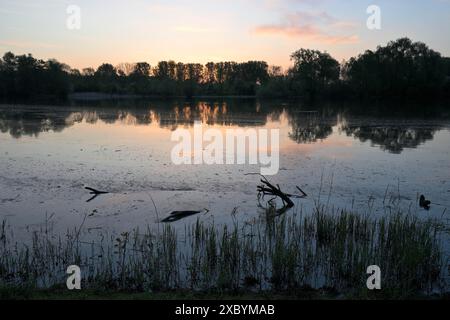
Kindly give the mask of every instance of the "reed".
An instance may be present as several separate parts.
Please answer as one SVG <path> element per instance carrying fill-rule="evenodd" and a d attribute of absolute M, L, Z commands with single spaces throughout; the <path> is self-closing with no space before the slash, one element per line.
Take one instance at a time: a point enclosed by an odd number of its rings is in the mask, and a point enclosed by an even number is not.
<path fill-rule="evenodd" d="M 82 288 L 110 291 L 121 290 L 138 292 L 178 290 L 188 289 L 200 292 L 281 292 L 300 293 L 307 289 L 324 289 L 353 297 L 366 297 L 370 294 L 366 288 L 366 270 L 369 265 L 379 265 L 382 272 L 382 289 L 378 294 L 385 298 L 402 298 L 435 292 L 448 292 L 449 287 L 445 253 L 441 242 L 443 230 L 439 224 L 432 220 L 423 221 L 412 215 L 399 213 L 376 218 L 365 215 L 341 211 L 330 213 L 319 206 L 314 212 L 308 215 L 296 213 L 277 216 L 273 208 L 268 209 L 263 217 L 251 223 L 235 222 L 231 225 L 218 226 L 198 220 L 181 232 L 168 225 L 157 232 L 136 229 L 113 237 L 101 239 L 98 243 L 81 241 L 79 230 L 70 231 L 63 237 L 57 237 L 46 230 L 34 233 L 30 243 L 26 245 L 14 242 L 14 235 L 6 222 L 2 222 L 0 230 L 0 287 L 19 288 L 46 288 L 65 285 L 67 265 L 77 264 L 82 268 Z"/>

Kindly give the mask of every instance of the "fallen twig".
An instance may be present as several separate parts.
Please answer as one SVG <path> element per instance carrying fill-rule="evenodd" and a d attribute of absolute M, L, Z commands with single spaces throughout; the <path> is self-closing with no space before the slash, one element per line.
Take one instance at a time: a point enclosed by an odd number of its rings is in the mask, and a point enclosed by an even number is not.
<path fill-rule="evenodd" d="M 258 194 L 258 198 L 264 198 L 264 196 L 268 195 L 278 197 L 283 201 L 283 205 L 287 208 L 291 208 L 295 205 L 294 204 L 288 195 L 281 191 L 281 189 L 279 185 L 276 186 L 278 187 L 273 186 L 264 176 L 263 179 L 259 180 L 264 184 L 257 187 Z M 270 201 L 274 201 L 273 197 Z"/>
<path fill-rule="evenodd" d="M 302 193 L 303 197 L 307 197 L 307 194 L 298 186 L 295 187 Z"/>
<path fill-rule="evenodd" d="M 110 192 L 96 190 L 96 189 L 88 187 L 86 187 L 84 188 L 90 191 L 91 191 L 90 194 L 94 194 L 98 195 L 103 194 L 107 194 Z"/>
<path fill-rule="evenodd" d="M 90 195 L 91 194 L 94 196 L 92 197 L 85 202 L 89 202 L 93 200 L 98 196 L 102 194 L 107 194 L 110 192 L 96 190 L 96 189 L 88 187 L 85 187 L 85 189 L 90 191 Z"/>
<path fill-rule="evenodd" d="M 279 215 L 283 213 L 294 206 L 294 204 L 291 198 L 304 198 L 308 196 L 300 187 L 296 186 L 296 188 L 300 191 L 301 195 L 295 195 L 282 192 L 280 187 L 278 184 L 275 186 L 270 183 L 265 176 L 261 175 L 262 179 L 260 181 L 264 184 L 257 186 L 258 196 L 258 201 L 268 195 L 273 197 L 267 202 L 272 205 L 274 201 L 277 197 L 281 199 L 283 203 L 283 207 L 281 209 L 277 209 L 277 214 Z"/>
<path fill-rule="evenodd" d="M 189 216 L 200 213 L 202 211 L 172 211 L 169 216 L 162 220 L 160 221 L 163 222 L 173 222 Z"/>

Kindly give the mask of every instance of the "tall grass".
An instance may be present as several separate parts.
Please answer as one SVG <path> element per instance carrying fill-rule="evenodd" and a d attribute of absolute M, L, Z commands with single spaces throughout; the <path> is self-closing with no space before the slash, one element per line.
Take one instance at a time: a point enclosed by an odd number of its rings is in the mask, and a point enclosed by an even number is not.
<path fill-rule="evenodd" d="M 187 289 L 202 291 L 231 292 L 246 290 L 257 292 L 300 292 L 308 288 L 322 288 L 346 294 L 360 294 L 366 292 L 367 268 L 370 264 L 380 266 L 382 274 L 382 292 L 388 297 L 404 297 L 430 293 L 434 290 L 444 292 L 449 286 L 444 266 L 445 259 L 440 238 L 439 226 L 431 220 L 422 221 L 410 215 L 397 214 L 376 218 L 342 211 L 331 214 L 318 207 L 312 215 L 304 215 L 300 213 L 277 216 L 273 209 L 268 209 L 265 215 L 253 223 L 236 222 L 231 226 L 219 226 L 198 220 L 181 232 L 166 224 L 160 232 L 152 232 L 149 227 L 143 231 L 138 229 L 93 243 L 87 243 L 79 240 L 79 231 L 69 232 L 62 238 L 51 237 L 47 231 L 35 232 L 29 245 L 13 243 L 13 235 L 5 222 L 0 227 L 0 286 L 19 287 L 48 287 L 65 284 L 67 266 L 75 264 L 82 268 L 82 287 L 105 290 L 156 291 Z"/>

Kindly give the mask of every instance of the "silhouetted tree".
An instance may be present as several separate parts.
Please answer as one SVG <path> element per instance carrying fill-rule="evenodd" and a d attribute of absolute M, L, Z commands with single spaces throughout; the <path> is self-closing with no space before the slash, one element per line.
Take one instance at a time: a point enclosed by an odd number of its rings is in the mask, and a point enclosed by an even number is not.
<path fill-rule="evenodd" d="M 325 91 L 327 87 L 339 81 L 340 67 L 339 63 L 328 54 L 316 50 L 300 49 L 292 54 L 290 59 L 294 61 L 294 65 L 289 72 L 292 78 L 294 90 L 297 93 L 301 95 L 305 95 L 310 98 L 315 98 L 317 94 Z"/>
<path fill-rule="evenodd" d="M 135 70 L 136 64 L 132 63 L 119 63 L 115 68 L 119 76 L 126 77 L 128 76 Z"/>
<path fill-rule="evenodd" d="M 104 79 L 113 79 L 117 76 L 116 69 L 111 64 L 105 63 L 98 67 L 95 73 L 95 76 Z"/>
<path fill-rule="evenodd" d="M 169 65 L 167 61 L 160 61 L 157 66 L 154 70 L 153 72 L 155 77 L 159 79 L 169 79 L 170 77 L 169 69 Z"/>
<path fill-rule="evenodd" d="M 290 87 L 289 79 L 286 76 L 282 71 L 281 67 L 277 66 L 270 66 L 268 70 L 268 80 L 259 87 L 257 91 L 257 95 L 263 97 L 275 97 L 279 98 L 288 96 L 292 93 L 289 91 Z"/>
<path fill-rule="evenodd" d="M 45 64 L 45 80 L 43 85 L 45 93 L 55 95 L 58 97 L 62 98 L 66 97 L 69 92 L 70 83 L 69 78 L 69 72 L 71 71 L 69 66 L 61 63 L 54 59 L 49 59 Z"/>
<path fill-rule="evenodd" d="M 450 58 L 444 58 L 421 42 L 413 42 L 407 38 L 402 38 L 379 47 L 374 51 L 369 51 L 340 64 L 327 53 L 315 50 L 301 49 L 292 53 L 291 59 L 295 64 L 285 74 L 280 67 L 269 66 L 263 61 L 234 62 L 230 61 L 203 64 L 160 61 L 153 69 L 147 62 L 129 63 L 122 63 L 115 67 L 108 63 L 101 64 L 97 69 L 85 68 L 81 72 L 52 59 L 47 61 L 35 59 L 31 54 L 17 56 L 10 52 L 6 53 L 0 61 L 0 98 L 31 98 L 43 96 L 53 96 L 64 97 L 70 92 L 94 92 L 136 94 L 158 96 L 233 95 L 244 95 L 268 97 L 279 97 L 302 96 L 307 98 L 326 97 L 346 98 L 349 94 L 363 98 L 419 97 L 428 99 L 450 95 Z"/>
<path fill-rule="evenodd" d="M 375 52 L 369 50 L 355 58 L 351 58 L 346 66 L 348 83 L 351 89 L 360 96 L 376 96 L 380 97 L 397 96 L 403 97 L 421 95 L 431 95 L 439 93 L 445 83 L 445 69 L 443 66 L 444 61 L 438 53 L 428 48 L 424 43 L 418 42 L 413 42 L 407 38 L 402 38 L 395 41 L 389 42 L 385 47 L 379 46 Z"/>
<path fill-rule="evenodd" d="M 118 93 L 118 75 L 116 70 L 114 66 L 108 63 L 106 63 L 99 66 L 95 72 L 94 77 L 101 92 L 108 93 Z"/>
<path fill-rule="evenodd" d="M 450 58 L 446 57 L 447 58 L 443 58 L 443 61 L 445 68 L 446 73 L 445 71 L 446 76 L 445 77 L 445 81 L 443 90 L 442 90 L 447 97 L 450 97 Z"/>
<path fill-rule="evenodd" d="M 55 96 L 63 98 L 69 93 L 69 67 L 53 59 L 46 61 L 36 59 L 30 54 L 16 56 L 10 52 L 7 52 L 0 61 L 0 93 L 2 97 L 9 98 L 15 98 L 26 99 L 34 97 L 40 97 Z"/>
<path fill-rule="evenodd" d="M 144 94 L 149 92 L 150 88 L 150 79 L 151 67 L 148 63 L 144 62 L 137 62 L 134 66 L 132 70 L 128 76 L 124 78 L 124 82 L 127 83 L 129 88 L 132 93 L 140 94 Z"/>
<path fill-rule="evenodd" d="M 16 61 L 14 54 L 10 52 L 4 54 L 2 61 L 0 59 L 0 88 L 3 97 L 11 97 L 16 94 L 15 83 Z"/>

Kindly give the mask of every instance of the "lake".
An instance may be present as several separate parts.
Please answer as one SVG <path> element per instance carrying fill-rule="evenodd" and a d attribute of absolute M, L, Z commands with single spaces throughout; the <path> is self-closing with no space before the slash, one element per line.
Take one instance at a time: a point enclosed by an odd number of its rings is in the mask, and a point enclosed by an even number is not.
<path fill-rule="evenodd" d="M 182 129 L 193 130 L 194 122 L 200 120 L 204 127 L 222 130 L 240 128 L 279 129 L 280 160 L 278 174 L 266 177 L 287 193 L 297 193 L 297 185 L 309 196 L 295 200 L 294 210 L 308 214 L 318 203 L 332 210 L 345 209 L 363 214 L 384 215 L 400 209 L 425 217 L 431 217 L 448 222 L 450 205 L 450 120 L 448 112 L 430 111 L 427 105 L 418 109 L 424 112 L 404 112 L 396 115 L 387 108 L 382 111 L 367 108 L 326 105 L 317 107 L 294 102 L 259 101 L 251 99 L 185 102 L 181 101 L 124 100 L 112 101 L 74 101 L 62 106 L 38 105 L 0 105 L 0 219 L 9 221 L 18 239 L 28 239 L 33 231 L 49 225 L 56 233 L 83 225 L 86 236 L 95 237 L 104 232 L 119 232 L 146 225 L 157 229 L 160 220 L 177 210 L 198 210 L 202 213 L 171 223 L 176 228 L 181 228 L 199 219 L 225 225 L 235 220 L 249 222 L 259 217 L 261 209 L 258 205 L 256 188 L 260 184 L 259 165 L 175 165 L 171 160 L 171 151 L 176 144 L 171 138 L 172 133 Z M 418 206 L 418 197 L 422 194 L 433 202 L 428 212 Z M 85 186 L 110 192 L 92 199 Z"/>

